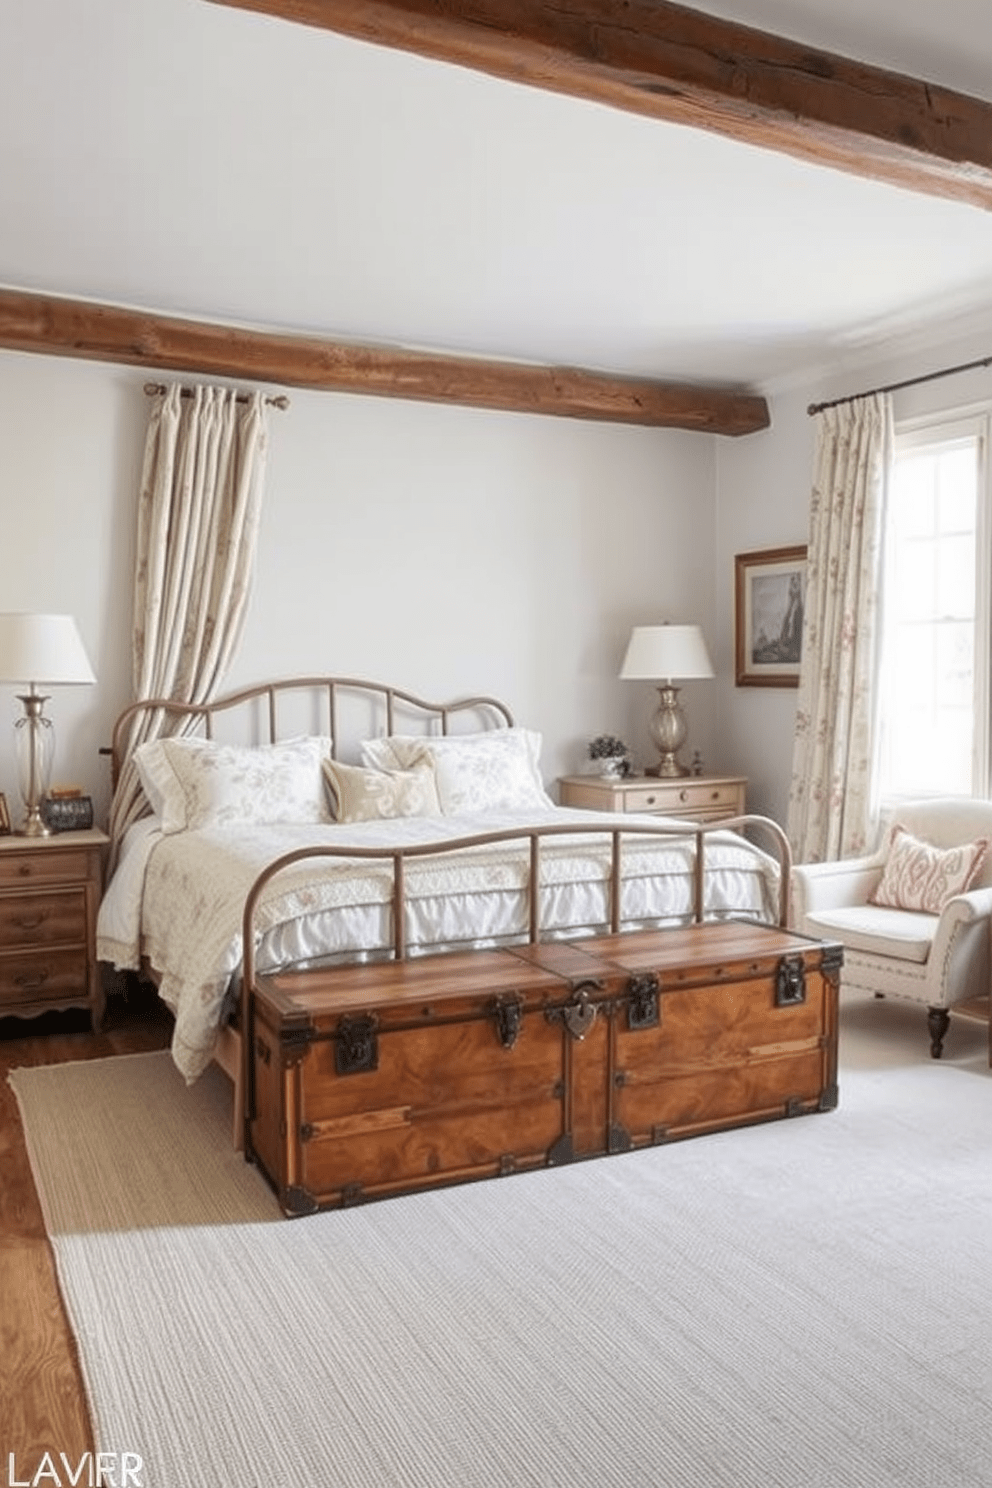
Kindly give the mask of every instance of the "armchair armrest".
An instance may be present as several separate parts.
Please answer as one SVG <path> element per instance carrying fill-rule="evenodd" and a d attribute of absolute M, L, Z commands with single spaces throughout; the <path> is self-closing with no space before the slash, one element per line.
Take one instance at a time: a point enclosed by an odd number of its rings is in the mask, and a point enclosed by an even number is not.
<path fill-rule="evenodd" d="M 928 962 L 928 979 L 930 1000 L 933 1005 L 946 1006 L 966 998 L 988 995 L 990 978 L 990 919 L 992 915 L 992 888 L 980 888 L 952 897 L 941 912 Z"/>
<path fill-rule="evenodd" d="M 980 888 L 952 897 L 945 905 L 940 915 L 934 939 L 932 956 L 937 960 L 941 959 L 954 938 L 960 931 L 975 922 L 992 918 L 992 888 Z"/>
<path fill-rule="evenodd" d="M 793 865 L 792 874 L 792 922 L 800 928 L 806 914 L 867 903 L 881 876 L 884 861 L 879 854 L 830 862 Z"/>

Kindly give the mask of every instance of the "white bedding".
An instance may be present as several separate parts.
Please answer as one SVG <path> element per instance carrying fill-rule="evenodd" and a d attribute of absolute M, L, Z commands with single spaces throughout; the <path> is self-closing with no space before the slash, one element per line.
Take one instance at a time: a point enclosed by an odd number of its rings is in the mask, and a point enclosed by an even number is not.
<path fill-rule="evenodd" d="M 277 855 L 308 845 L 384 847 L 443 842 L 481 832 L 554 823 L 575 824 L 576 836 L 550 837 L 541 844 L 541 930 L 550 937 L 600 933 L 609 927 L 610 836 L 582 830 L 657 820 L 558 809 L 451 817 L 415 817 L 341 825 L 267 825 L 212 827 L 164 835 L 151 817 L 131 828 L 101 906 L 97 934 L 97 956 L 120 968 L 136 969 L 143 954 L 160 975 L 160 993 L 176 1016 L 172 1057 L 188 1081 L 193 1081 L 210 1061 L 230 989 L 241 964 L 243 902 L 258 872 Z M 257 913 L 259 970 L 338 958 L 352 960 L 387 953 L 392 943 L 392 863 L 317 860 L 295 865 L 269 883 Z M 529 850 L 526 840 L 410 859 L 405 870 L 408 952 L 518 942 L 527 938 Z M 685 922 L 693 913 L 694 838 L 647 838 L 634 835 L 623 838 L 621 928 Z M 731 832 L 717 832 L 706 836 L 704 908 L 708 917 L 733 914 L 775 921 L 778 867 L 767 855 Z"/>

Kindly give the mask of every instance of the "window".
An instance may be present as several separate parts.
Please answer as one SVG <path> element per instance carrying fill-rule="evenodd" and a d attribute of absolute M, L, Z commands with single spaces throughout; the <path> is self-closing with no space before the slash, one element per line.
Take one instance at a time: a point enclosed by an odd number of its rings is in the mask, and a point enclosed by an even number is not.
<path fill-rule="evenodd" d="M 988 795 L 989 785 L 990 540 L 986 415 L 955 421 L 920 425 L 898 433 L 886 516 L 882 610 L 879 785 L 882 800 L 930 794 Z"/>

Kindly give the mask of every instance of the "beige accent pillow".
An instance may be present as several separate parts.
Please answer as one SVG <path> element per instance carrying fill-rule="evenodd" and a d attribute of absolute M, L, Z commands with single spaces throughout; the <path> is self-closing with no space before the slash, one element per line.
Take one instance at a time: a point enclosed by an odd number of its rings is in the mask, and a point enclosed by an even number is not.
<path fill-rule="evenodd" d="M 989 839 L 981 839 L 949 849 L 940 849 L 915 837 L 902 825 L 893 826 L 883 874 L 870 902 L 882 906 L 939 914 L 949 899 L 966 891 L 979 873 L 989 846 Z"/>
<path fill-rule="evenodd" d="M 335 820 L 343 823 L 402 817 L 441 815 L 432 767 L 428 761 L 407 771 L 376 770 L 347 765 L 326 758 L 322 767 L 330 795 L 332 814 Z"/>

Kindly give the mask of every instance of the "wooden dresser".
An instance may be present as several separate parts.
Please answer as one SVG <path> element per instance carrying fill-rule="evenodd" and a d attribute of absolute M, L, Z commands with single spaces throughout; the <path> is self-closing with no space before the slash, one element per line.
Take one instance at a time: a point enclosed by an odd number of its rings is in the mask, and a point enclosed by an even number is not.
<path fill-rule="evenodd" d="M 696 821 L 713 821 L 745 814 L 746 778 L 733 776 L 686 776 L 672 779 L 646 776 L 632 776 L 616 779 L 589 774 L 563 777 L 559 783 L 559 798 L 561 806 L 615 812 L 635 812 L 678 817 Z"/>
<path fill-rule="evenodd" d="M 102 1024 L 105 996 L 95 950 L 96 917 L 102 889 L 103 866 L 108 839 L 99 829 L 60 833 L 46 838 L 0 837 L 0 1016 L 34 1017 L 48 1010 L 75 1007 L 89 1008 L 95 1030 Z"/>

